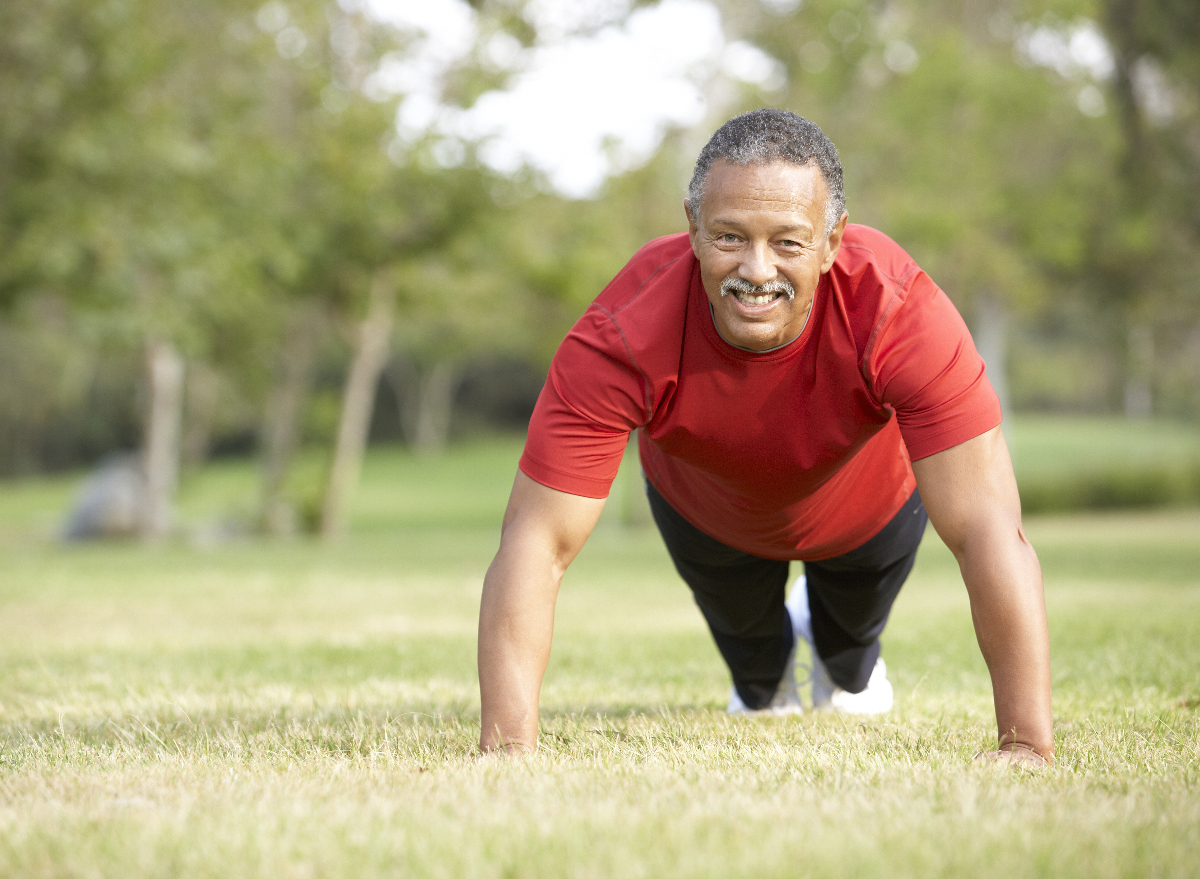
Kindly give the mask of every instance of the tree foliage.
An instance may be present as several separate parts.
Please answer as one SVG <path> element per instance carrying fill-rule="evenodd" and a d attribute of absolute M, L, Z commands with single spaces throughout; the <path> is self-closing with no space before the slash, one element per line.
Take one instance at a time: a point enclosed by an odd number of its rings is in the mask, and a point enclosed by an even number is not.
<path fill-rule="evenodd" d="M 739 98 L 742 108 L 764 103 L 789 107 L 823 125 L 843 154 L 851 219 L 878 226 L 899 240 L 949 293 L 972 323 L 992 313 L 997 299 L 1040 333 L 1061 337 L 1066 325 L 1075 341 L 1091 346 L 1086 372 L 1109 374 L 1109 401 L 1137 365 L 1121 355 L 1129 325 L 1144 322 L 1157 337 L 1200 326 L 1196 289 L 1200 132 L 1197 123 L 1200 41 L 1195 4 L 1166 0 L 975 0 L 969 3 L 848 0 L 812 0 L 783 15 L 764 5 L 727 4 L 726 25 L 771 54 L 787 71 L 783 88 L 773 92 L 750 89 Z M 1200 406 L 1200 393 L 1192 387 L 1191 411 Z"/>
<path fill-rule="evenodd" d="M 414 37 L 373 21 L 349 0 L 274 0 L 255 6 L 228 0 L 46 0 L 0 5 L 0 327 L 29 355 L 5 359 L 20 387 L 39 387 L 22 431 L 7 431 L 32 467 L 37 431 L 50 432 L 57 412 L 135 390 L 113 376 L 114 364 L 137 363 L 142 344 L 170 344 L 208 384 L 209 417 L 247 431 L 275 417 L 294 422 L 261 429 L 281 459 L 266 467 L 278 492 L 304 423 L 303 389 L 316 361 L 348 362 L 374 290 L 386 284 L 395 316 L 389 376 L 414 408 L 412 436 L 431 448 L 444 441 L 457 377 L 483 352 L 545 364 L 571 322 L 642 242 L 685 228 L 680 202 L 700 135 L 675 131 L 648 164 L 610 180 L 596 200 L 562 199 L 529 169 L 503 176 L 486 168 L 475 144 L 396 136 L 395 112 L 405 94 L 380 91 L 376 74 L 387 58 L 406 58 Z M 755 105 L 787 106 L 823 125 L 843 154 L 851 219 L 882 227 L 911 251 L 975 324 L 1009 312 L 1017 322 L 1013 371 L 1022 401 L 1037 401 L 1030 365 L 1077 351 L 1072 369 L 1042 369 L 1097 385 L 1090 405 L 1117 405 L 1139 387 L 1160 411 L 1197 412 L 1200 396 L 1184 368 L 1188 341 L 1200 353 L 1200 201 L 1200 7 L 1187 0 L 809 0 L 796 4 L 720 0 L 727 36 L 760 47 L 780 68 L 759 87 L 716 77 L 709 88 L 712 123 Z M 479 44 L 444 76 L 442 100 L 464 107 L 505 82 L 506 72 L 487 60 L 487 42 L 502 30 L 525 47 L 539 43 L 536 20 L 519 0 L 472 2 Z M 26 393 L 13 390 L 0 408 L 16 419 Z M 1086 393 L 1064 377 L 1056 402 Z M 1075 58 L 1075 40 L 1093 40 L 1091 60 Z M 92 437 L 129 436 L 125 427 L 92 431 Z"/>

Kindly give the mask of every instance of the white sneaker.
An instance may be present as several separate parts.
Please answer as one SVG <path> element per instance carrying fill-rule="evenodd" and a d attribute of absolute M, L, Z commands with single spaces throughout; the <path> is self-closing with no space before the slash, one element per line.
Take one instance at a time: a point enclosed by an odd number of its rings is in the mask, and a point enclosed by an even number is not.
<path fill-rule="evenodd" d="M 803 713 L 804 708 L 793 680 L 787 682 L 786 675 L 768 705 L 759 709 L 750 709 L 746 707 L 735 687 L 731 687 L 730 698 L 726 709 L 728 714 L 751 717 L 768 716 L 783 716 Z"/>
<path fill-rule="evenodd" d="M 894 703 L 894 690 L 886 676 L 886 665 L 882 657 L 878 658 L 866 687 L 861 693 L 850 693 L 833 682 L 813 645 L 813 640 L 805 577 L 800 575 L 794 583 L 785 603 L 797 637 L 797 644 L 801 638 L 809 645 L 811 667 L 804 668 L 808 675 L 804 683 L 811 681 L 811 693 L 812 703 L 814 710 L 829 709 L 848 714 L 868 715 L 884 713 L 890 710 Z"/>
<path fill-rule="evenodd" d="M 886 677 L 886 665 L 882 657 L 878 657 L 866 688 L 858 693 L 851 693 L 834 684 L 829 696 L 828 706 L 841 713 L 860 715 L 872 715 L 886 713 L 892 709 L 894 702 L 894 692 L 891 684 Z M 814 686 L 814 698 L 816 693 Z"/>
<path fill-rule="evenodd" d="M 747 716 L 782 716 L 802 713 L 804 709 L 797 687 L 794 670 L 799 637 L 794 639 L 793 647 L 786 664 L 784 674 L 770 702 L 761 709 L 750 709 L 746 707 L 735 687 L 731 687 L 730 698 L 726 709 L 728 714 Z"/>

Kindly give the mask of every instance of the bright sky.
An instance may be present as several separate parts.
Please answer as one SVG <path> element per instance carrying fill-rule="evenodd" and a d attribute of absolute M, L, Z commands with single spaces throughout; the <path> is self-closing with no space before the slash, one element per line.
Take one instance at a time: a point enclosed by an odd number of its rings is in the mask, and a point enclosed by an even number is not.
<path fill-rule="evenodd" d="M 607 175 L 635 165 L 651 155 L 669 125 L 693 126 L 705 119 L 707 86 L 718 74 L 770 87 L 783 81 L 779 64 L 747 43 L 725 41 L 717 9 L 706 0 L 666 0 L 625 17 L 629 0 L 533 0 L 530 7 L 541 36 L 540 43 L 527 51 L 508 35 L 496 35 L 486 43 L 484 56 L 499 69 L 512 67 L 518 71 L 506 91 L 486 93 L 468 112 L 445 107 L 436 101 L 441 73 L 469 50 L 476 38 L 476 15 L 463 0 L 365 0 L 370 12 L 418 37 L 412 50 L 385 65 L 371 85 L 382 93 L 403 94 L 397 122 L 402 139 L 415 139 L 431 131 L 446 137 L 440 148 L 447 162 L 454 162 L 457 139 L 484 140 L 483 158 L 497 170 L 512 171 L 525 162 L 543 172 L 560 192 L 577 198 L 593 194 Z M 799 5 L 789 0 L 774 0 L 782 8 Z"/>
<path fill-rule="evenodd" d="M 718 11 L 709 0 L 665 0 L 629 13 L 630 0 L 529 0 L 528 9 L 541 41 L 529 50 L 504 33 L 493 35 L 483 47 L 483 58 L 497 69 L 517 71 L 504 91 L 486 93 L 467 112 L 439 104 L 442 74 L 470 51 L 477 41 L 477 16 L 464 0 L 342 0 L 365 5 L 370 13 L 412 35 L 413 43 L 402 55 L 389 60 L 367 85 L 381 96 L 402 95 L 397 122 L 401 141 L 414 141 L 431 133 L 441 137 L 434 154 L 449 165 L 461 157 L 463 140 L 482 142 L 482 158 L 498 171 L 515 171 L 523 162 L 543 172 L 558 191 L 573 198 L 594 195 L 606 176 L 633 167 L 650 157 L 669 126 L 698 126 L 709 113 L 708 99 L 722 79 L 758 84 L 768 92 L 783 85 L 783 66 L 749 43 L 725 40 Z M 1025 62 L 1051 68 L 1078 86 L 1078 107 L 1087 116 L 1103 115 L 1107 108 L 1098 84 L 1112 75 L 1111 51 L 1095 23 L 1083 19 L 1065 26 L 1007 23 L 1004 30 Z M 914 49 L 900 39 L 889 44 L 883 59 L 894 73 L 908 73 L 919 61 Z M 1140 90 L 1152 98 L 1170 114 L 1168 91 L 1151 83 Z M 797 9 L 803 0 L 761 0 L 781 13 Z"/>

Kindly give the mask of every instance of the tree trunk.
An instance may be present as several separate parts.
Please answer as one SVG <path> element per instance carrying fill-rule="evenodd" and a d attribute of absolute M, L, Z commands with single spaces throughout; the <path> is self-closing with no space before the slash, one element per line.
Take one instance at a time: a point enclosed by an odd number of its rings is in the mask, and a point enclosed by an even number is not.
<path fill-rule="evenodd" d="M 181 447 L 181 455 L 183 467 L 190 470 L 203 464 L 209 455 L 213 425 L 220 384 L 219 376 L 209 364 L 195 361 L 187 371 L 184 411 L 185 416 Z"/>
<path fill-rule="evenodd" d="M 638 431 L 634 430 L 630 435 L 617 480 L 620 484 L 620 521 L 623 526 L 639 528 L 647 526 L 653 521 L 646 492 L 644 476 L 641 469 L 638 448 Z"/>
<path fill-rule="evenodd" d="M 391 357 L 383 370 L 383 377 L 392 394 L 400 424 L 401 434 L 405 443 L 412 447 L 415 441 L 415 424 L 416 418 L 415 389 L 417 382 L 417 371 L 415 365 L 403 355 Z"/>
<path fill-rule="evenodd" d="M 291 315 L 268 397 L 262 430 L 260 523 L 263 531 L 270 535 L 281 536 L 293 533 L 296 528 L 295 509 L 285 498 L 285 485 L 293 457 L 300 444 L 303 407 L 309 389 L 321 323 L 319 310 L 311 305 L 302 305 Z"/>
<path fill-rule="evenodd" d="M 1129 191 L 1141 202 L 1144 189 L 1135 184 L 1144 182 L 1152 163 L 1145 160 L 1144 150 L 1145 136 L 1135 88 L 1133 70 L 1144 49 L 1138 36 L 1138 0 L 1107 0 L 1105 12 L 1108 22 L 1108 32 L 1112 45 L 1114 68 L 1112 87 L 1117 106 L 1117 115 L 1125 141 L 1125 152 L 1122 158 L 1122 176 L 1132 184 Z"/>
<path fill-rule="evenodd" d="M 182 359 L 172 344 L 152 337 L 146 342 L 145 361 L 148 390 L 143 455 L 144 492 L 139 531 L 142 539 L 148 541 L 160 540 L 168 535 L 172 526 L 173 500 L 178 477 L 185 368 Z"/>
<path fill-rule="evenodd" d="M 320 536 L 325 539 L 333 539 L 342 530 L 345 504 L 358 478 L 372 413 L 375 390 L 388 357 L 395 302 L 395 289 L 385 275 L 379 273 L 372 282 L 368 311 L 358 330 L 351 366 L 345 383 L 337 439 L 328 482 L 326 487 L 320 523 Z"/>
<path fill-rule="evenodd" d="M 1200 324 L 1196 324 L 1192 328 L 1188 336 L 1186 347 L 1188 353 L 1187 360 L 1190 366 L 1189 370 L 1191 379 L 1190 408 L 1193 413 L 1200 413 Z"/>
<path fill-rule="evenodd" d="M 1152 327 L 1143 323 L 1135 323 L 1129 328 L 1126 376 L 1124 395 L 1124 409 L 1126 417 L 1133 419 L 1145 419 L 1151 416 L 1153 408 L 1152 384 L 1154 361 L 1154 344 Z"/>
<path fill-rule="evenodd" d="M 444 450 L 448 440 L 454 398 L 461 376 L 461 369 L 449 363 L 437 363 L 426 369 L 419 371 L 412 443 L 417 455 L 435 455 Z"/>
<path fill-rule="evenodd" d="M 395 400 L 405 441 L 419 455 L 437 455 L 447 445 L 452 420 L 454 399 L 462 379 L 462 368 L 456 364 L 445 362 L 428 365 L 418 365 L 400 357 L 390 360 L 384 374 Z"/>
<path fill-rule="evenodd" d="M 972 334 L 977 350 L 985 363 L 987 377 L 998 397 L 1002 412 L 1001 428 L 1013 459 L 1017 454 L 1010 427 L 1011 401 L 1008 378 L 1008 337 L 1009 325 L 1007 304 L 1003 299 L 990 292 L 984 292 L 977 298 L 976 317 Z"/>
<path fill-rule="evenodd" d="M 1007 417 L 1012 409 L 1009 390 L 1007 349 L 1008 321 L 1007 307 L 1003 300 L 994 294 L 984 293 L 978 297 L 973 337 L 977 350 L 985 362 L 987 376 L 1000 401 L 1003 414 Z"/>

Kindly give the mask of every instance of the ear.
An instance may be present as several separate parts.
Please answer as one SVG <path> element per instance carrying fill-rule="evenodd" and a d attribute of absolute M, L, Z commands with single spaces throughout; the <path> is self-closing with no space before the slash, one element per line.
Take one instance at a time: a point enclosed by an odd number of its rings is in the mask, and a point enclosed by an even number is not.
<path fill-rule="evenodd" d="M 827 273 L 831 268 L 838 253 L 848 219 L 848 212 L 844 211 L 834 228 L 829 235 L 825 243 L 826 249 L 826 255 L 822 263 L 820 270 L 822 274 Z"/>
<path fill-rule="evenodd" d="M 694 217 L 689 200 L 685 199 L 683 203 L 684 211 L 688 221 L 690 242 L 694 253 L 699 256 L 697 248 L 699 230 L 698 223 L 698 211 Z"/>

